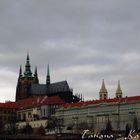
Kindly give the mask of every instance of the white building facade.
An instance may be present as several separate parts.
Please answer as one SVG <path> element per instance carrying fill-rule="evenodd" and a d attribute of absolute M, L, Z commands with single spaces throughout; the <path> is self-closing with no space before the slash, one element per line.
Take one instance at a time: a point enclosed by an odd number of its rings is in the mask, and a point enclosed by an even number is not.
<path fill-rule="evenodd" d="M 78 128 L 83 124 L 86 124 L 85 127 L 92 128 L 100 129 L 101 130 L 105 129 L 108 122 L 110 121 L 112 126 L 113 130 L 125 130 L 125 128 L 127 124 L 132 128 L 137 127 L 135 126 L 137 122 L 137 126 L 140 131 L 140 96 L 134 96 L 132 97 L 118 98 L 103 100 L 98 100 L 83 102 L 81 102 L 73 104 L 66 104 L 56 112 L 55 117 L 59 119 L 59 120 L 63 120 L 63 124 L 65 127 L 69 127 Z"/>
<path fill-rule="evenodd" d="M 49 97 L 43 96 L 45 97 L 41 96 L 43 97 L 37 97 L 26 99 L 21 101 L 17 104 L 19 107 L 16 112 L 17 116 L 17 126 L 18 124 L 19 128 L 23 128 L 27 123 L 31 125 L 34 128 L 42 126 L 45 127 L 47 126 L 47 122 L 49 118 L 53 115 L 54 115 L 56 109 L 58 109 L 58 107 L 64 103 L 58 96 Z"/>

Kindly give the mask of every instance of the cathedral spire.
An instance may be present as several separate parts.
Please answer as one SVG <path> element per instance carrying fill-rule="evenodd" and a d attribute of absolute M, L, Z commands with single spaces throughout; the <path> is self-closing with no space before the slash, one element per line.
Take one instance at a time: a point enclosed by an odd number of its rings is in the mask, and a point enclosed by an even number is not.
<path fill-rule="evenodd" d="M 27 57 L 26 62 L 24 76 L 27 77 L 32 77 L 32 73 L 30 67 L 31 67 L 30 64 L 29 53 L 27 53 Z"/>
<path fill-rule="evenodd" d="M 103 100 L 108 98 L 108 94 L 107 90 L 105 86 L 104 79 L 102 81 L 102 85 L 100 90 L 99 95 L 100 100 Z"/>
<path fill-rule="evenodd" d="M 118 80 L 118 86 L 116 92 L 116 98 L 122 98 L 122 92 L 120 84 L 120 80 Z"/>
<path fill-rule="evenodd" d="M 36 82 L 39 83 L 38 77 L 37 66 L 35 68 L 34 77 Z"/>
<path fill-rule="evenodd" d="M 27 54 L 27 59 L 29 62 L 29 51 Z"/>
<path fill-rule="evenodd" d="M 50 76 L 49 67 L 49 63 L 47 69 L 47 74 L 46 85 L 49 85 L 50 83 Z"/>
<path fill-rule="evenodd" d="M 19 76 L 20 79 L 22 76 L 22 68 L 20 64 Z"/>
<path fill-rule="evenodd" d="M 37 69 L 37 65 L 35 68 L 34 76 L 37 77 L 38 77 Z"/>

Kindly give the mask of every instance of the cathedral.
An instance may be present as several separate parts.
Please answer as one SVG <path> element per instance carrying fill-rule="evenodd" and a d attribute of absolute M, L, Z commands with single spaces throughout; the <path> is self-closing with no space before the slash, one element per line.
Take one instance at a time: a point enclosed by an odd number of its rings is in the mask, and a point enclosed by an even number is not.
<path fill-rule="evenodd" d="M 45 95 L 49 97 L 52 96 L 59 96 L 63 101 L 68 103 L 75 102 L 79 102 L 81 100 L 80 96 L 77 96 L 73 95 L 73 91 L 70 89 L 68 84 L 67 81 L 62 81 L 54 83 L 51 83 L 50 77 L 49 66 L 48 64 L 46 80 L 46 84 L 40 84 L 39 82 L 37 70 L 37 66 L 35 69 L 34 75 L 31 70 L 31 68 L 29 54 L 27 54 L 26 65 L 25 64 L 25 69 L 24 73 L 22 73 L 22 69 L 20 65 L 20 67 L 18 80 L 16 90 L 16 101 L 17 101 L 28 98 L 33 97 L 39 96 L 43 96 Z"/>

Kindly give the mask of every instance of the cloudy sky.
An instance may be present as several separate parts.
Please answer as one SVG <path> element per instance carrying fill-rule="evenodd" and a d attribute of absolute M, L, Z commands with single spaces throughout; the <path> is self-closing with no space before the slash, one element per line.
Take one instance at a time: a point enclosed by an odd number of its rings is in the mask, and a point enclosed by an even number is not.
<path fill-rule="evenodd" d="M 34 73 L 34 68 L 37 64 L 40 83 L 45 83 L 46 78 L 47 64 L 50 63 L 51 82 L 66 80 L 73 89 L 75 93 L 82 93 L 85 99 L 85 100 L 98 99 L 98 93 L 100 89 L 102 80 L 103 78 L 105 81 L 106 87 L 111 98 L 115 96 L 118 80 L 120 80 L 124 96 L 140 95 L 140 14 L 140 0 L 61 0 L 0 0 L 0 102 L 4 102 L 6 100 L 10 100 L 14 101 L 20 63 L 24 72 L 24 69 L 27 52 L 29 50 L 32 69 Z"/>

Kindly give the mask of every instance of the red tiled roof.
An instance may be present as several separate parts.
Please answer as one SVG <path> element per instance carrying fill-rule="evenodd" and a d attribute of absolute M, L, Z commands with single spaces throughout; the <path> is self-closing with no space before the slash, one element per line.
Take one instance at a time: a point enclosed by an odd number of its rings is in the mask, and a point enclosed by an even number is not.
<path fill-rule="evenodd" d="M 58 96 L 46 97 L 48 96 L 37 96 L 39 97 L 34 97 L 21 100 L 20 100 L 17 102 L 12 102 L 0 103 L 0 108 L 18 109 L 29 108 L 38 106 L 43 105 L 60 105 L 64 104 L 64 101 Z"/>
<path fill-rule="evenodd" d="M 54 96 L 50 97 L 46 98 L 47 99 L 43 101 L 42 104 L 43 105 L 61 105 L 65 103 L 59 96 Z"/>
<path fill-rule="evenodd" d="M 104 103 L 126 102 L 140 101 L 140 96 L 134 96 L 122 98 L 115 98 L 104 100 L 98 100 L 88 101 L 76 103 L 70 103 L 64 104 L 64 103 L 60 97 L 58 96 L 46 97 L 48 96 L 37 96 L 39 97 L 35 97 L 21 100 L 17 102 L 12 102 L 0 103 L 0 108 L 19 109 L 25 108 L 29 108 L 42 105 L 63 105 L 64 108 L 71 107 L 78 107 L 90 105 Z"/>
<path fill-rule="evenodd" d="M 0 103 L 0 108 L 15 109 L 19 108 L 18 107 L 16 103 L 17 102 L 7 102 L 5 103 Z"/>
<path fill-rule="evenodd" d="M 42 100 L 44 96 L 38 96 L 40 97 L 35 97 L 24 99 L 18 101 L 17 104 L 19 109 L 26 108 L 30 108 L 36 106 L 38 106 L 40 102 L 40 100 Z"/>
<path fill-rule="evenodd" d="M 115 98 L 104 100 L 100 100 L 86 101 L 81 102 L 77 103 L 67 103 L 63 105 L 64 108 L 73 107 L 79 107 L 91 105 L 97 104 L 97 105 L 101 103 L 111 103 L 115 102 L 113 103 L 118 102 L 127 102 L 140 101 L 140 96 L 130 96 L 132 97 L 119 98 Z"/>
<path fill-rule="evenodd" d="M 36 97 L 30 98 L 22 100 L 21 100 L 17 102 L 19 109 L 25 108 L 29 108 L 42 105 L 60 105 L 64 104 L 64 103 L 60 97 L 58 96 L 46 97 L 48 96 L 40 96 Z"/>

